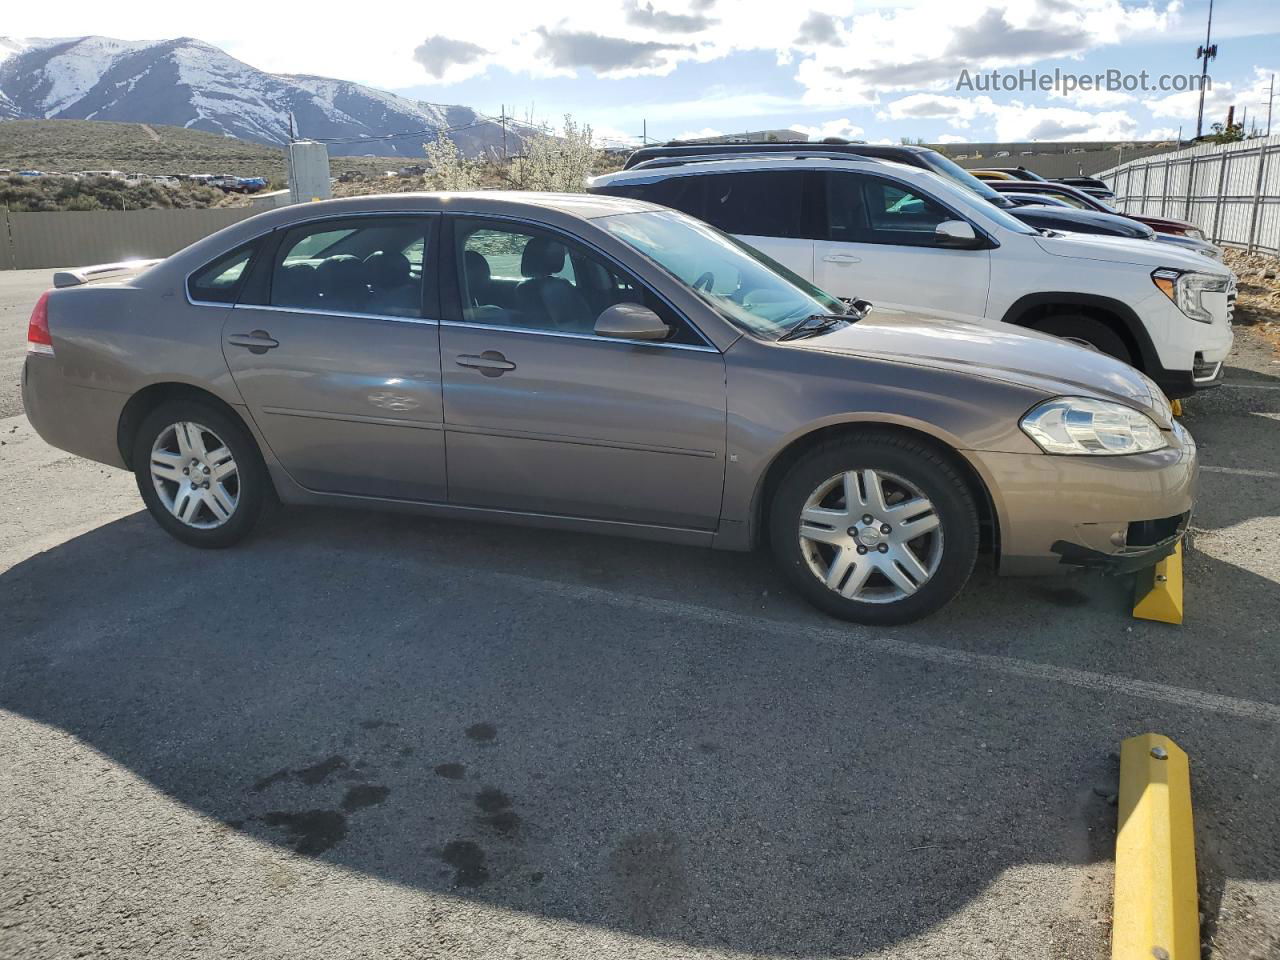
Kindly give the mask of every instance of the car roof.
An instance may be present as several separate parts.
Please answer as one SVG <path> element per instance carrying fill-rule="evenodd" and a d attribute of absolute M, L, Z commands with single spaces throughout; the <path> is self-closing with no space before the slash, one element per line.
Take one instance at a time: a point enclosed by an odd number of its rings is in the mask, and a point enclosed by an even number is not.
<path fill-rule="evenodd" d="M 870 144 L 851 142 L 759 142 L 740 144 L 726 143 L 698 144 L 675 141 L 664 145 L 642 147 L 630 154 L 625 162 L 624 170 L 629 170 L 642 163 L 661 158 L 691 157 L 713 155 L 728 155 L 759 156 L 777 153 L 792 153 L 796 151 L 847 157 L 871 157 L 891 159 L 932 152 L 929 148 L 917 145 Z"/>
<path fill-rule="evenodd" d="M 591 180 L 590 186 L 595 187 L 631 183 L 650 183 L 673 177 L 693 175 L 770 170 L 782 168 L 821 170 L 866 170 L 916 176 L 930 172 L 918 167 L 889 160 L 863 156 L 761 155 L 749 155 L 741 157 L 720 157 L 682 161 L 668 165 L 642 166 L 602 175 Z"/>

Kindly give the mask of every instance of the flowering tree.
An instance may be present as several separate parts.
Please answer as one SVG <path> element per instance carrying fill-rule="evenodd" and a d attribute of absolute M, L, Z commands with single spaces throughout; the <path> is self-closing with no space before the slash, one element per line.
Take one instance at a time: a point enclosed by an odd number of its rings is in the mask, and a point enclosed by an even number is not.
<path fill-rule="evenodd" d="M 424 144 L 429 167 L 426 179 L 433 190 L 468 190 L 477 189 L 480 185 L 480 163 L 463 155 L 453 140 L 447 134 L 441 134 L 435 141 Z"/>
<path fill-rule="evenodd" d="M 585 180 L 590 174 L 597 154 L 592 144 L 593 134 L 590 125 L 578 125 L 571 115 L 565 114 L 562 135 L 556 136 L 545 129 L 529 139 L 522 154 L 512 160 L 508 178 L 511 185 L 515 189 L 562 192 L 585 192 Z"/>

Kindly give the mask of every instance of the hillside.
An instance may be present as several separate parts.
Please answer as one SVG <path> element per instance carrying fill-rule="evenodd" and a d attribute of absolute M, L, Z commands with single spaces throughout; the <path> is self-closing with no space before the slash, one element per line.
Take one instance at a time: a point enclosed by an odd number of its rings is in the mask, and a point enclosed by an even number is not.
<path fill-rule="evenodd" d="M 107 169 L 151 174 L 194 173 L 227 173 L 239 176 L 264 176 L 283 186 L 285 178 L 284 150 L 198 130 L 170 126 L 81 120 L 0 120 L 0 168 L 68 172 L 76 170 Z M 370 175 L 396 168 L 404 161 L 393 158 L 334 157 L 330 165 L 335 176 L 351 169 Z"/>
<path fill-rule="evenodd" d="M 0 119 L 76 119 L 159 124 L 194 129 L 278 147 L 288 142 L 291 128 L 301 137 L 332 139 L 330 155 L 419 157 L 422 140 L 447 130 L 463 152 L 476 157 L 503 146 L 503 127 L 468 106 L 417 101 L 342 79 L 266 73 L 208 43 L 188 37 L 159 41 L 124 41 L 107 37 L 89 36 L 57 39 L 0 37 Z M 530 127 L 509 122 L 505 132 L 508 146 L 517 150 Z"/>

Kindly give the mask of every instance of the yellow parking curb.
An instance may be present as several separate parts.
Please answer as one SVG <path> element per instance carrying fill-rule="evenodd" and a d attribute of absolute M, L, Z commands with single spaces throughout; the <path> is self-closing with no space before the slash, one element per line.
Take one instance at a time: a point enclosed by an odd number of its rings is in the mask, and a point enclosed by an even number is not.
<path fill-rule="evenodd" d="M 1200 960 L 1200 947 L 1194 835 L 1188 757 L 1171 739 L 1151 732 L 1122 741 L 1121 751 L 1112 944 L 1112 960 Z"/>
<path fill-rule="evenodd" d="M 1140 572 L 1135 583 L 1135 603 L 1133 609 L 1133 617 L 1174 624 L 1182 624 L 1183 617 L 1182 544 L 1178 543 L 1172 554 L 1159 562 L 1149 571 Z"/>

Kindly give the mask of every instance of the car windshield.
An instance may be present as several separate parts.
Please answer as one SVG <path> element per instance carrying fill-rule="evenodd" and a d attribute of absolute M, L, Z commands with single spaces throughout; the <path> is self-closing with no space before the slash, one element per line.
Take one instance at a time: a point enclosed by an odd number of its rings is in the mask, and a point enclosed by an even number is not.
<path fill-rule="evenodd" d="M 998 207 L 1006 207 L 1012 205 L 1007 199 L 988 185 L 945 156 L 933 151 L 926 151 L 919 155 L 931 170 L 949 180 L 978 194 Z"/>
<path fill-rule="evenodd" d="M 757 250 L 700 221 L 674 211 L 615 214 L 596 220 L 604 229 L 692 288 L 699 297 L 732 323 L 764 338 L 775 339 L 809 316 L 846 313 L 844 304 Z"/>

